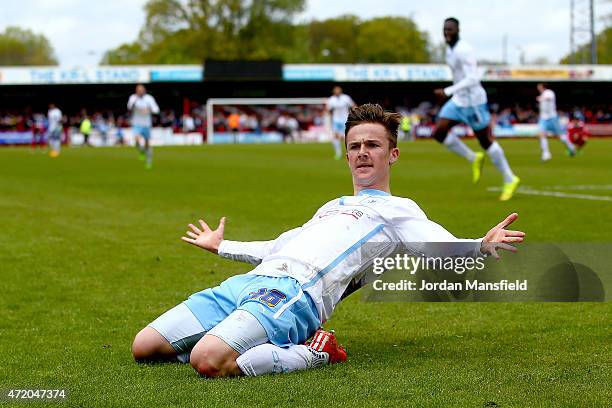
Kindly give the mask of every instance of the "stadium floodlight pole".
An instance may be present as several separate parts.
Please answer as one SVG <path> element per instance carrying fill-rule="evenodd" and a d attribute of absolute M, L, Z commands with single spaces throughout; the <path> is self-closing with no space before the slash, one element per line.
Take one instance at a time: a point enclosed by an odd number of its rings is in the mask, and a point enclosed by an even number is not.
<path fill-rule="evenodd" d="M 595 65 L 596 63 L 597 65 L 597 51 L 595 31 L 594 24 L 594 0 L 590 0 L 590 25 L 591 47 L 591 64 Z"/>
<path fill-rule="evenodd" d="M 576 64 L 575 45 L 574 38 L 575 34 L 574 15 L 574 0 L 570 0 L 570 50 L 569 63 L 571 64 Z"/>
<path fill-rule="evenodd" d="M 594 0 L 570 0 L 570 53 L 569 62 L 573 64 L 597 64 L 597 51 L 595 31 Z"/>
<path fill-rule="evenodd" d="M 326 105 L 328 97 L 320 97 L 318 98 L 209 98 L 206 103 L 207 144 L 213 144 L 214 129 L 213 110 L 214 105 L 227 105 L 231 106 L 242 105 L 320 105 Z"/>

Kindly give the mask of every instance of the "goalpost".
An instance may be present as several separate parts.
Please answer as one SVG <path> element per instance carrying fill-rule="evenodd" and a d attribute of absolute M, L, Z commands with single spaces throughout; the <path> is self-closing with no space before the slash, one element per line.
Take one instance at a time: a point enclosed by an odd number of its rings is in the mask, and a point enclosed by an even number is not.
<path fill-rule="evenodd" d="M 328 97 L 310 98 L 302 98 L 209 98 L 206 103 L 206 118 L 207 144 L 214 144 L 214 106 L 266 106 L 313 105 L 325 107 Z M 329 122 L 329 118 L 327 114 L 323 116 L 325 129 L 329 131 L 331 137 L 331 128 Z"/>

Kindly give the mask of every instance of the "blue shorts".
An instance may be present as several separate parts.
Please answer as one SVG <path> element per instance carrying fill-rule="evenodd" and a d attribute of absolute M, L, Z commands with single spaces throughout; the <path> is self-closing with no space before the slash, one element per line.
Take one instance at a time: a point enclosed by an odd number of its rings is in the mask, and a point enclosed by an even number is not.
<path fill-rule="evenodd" d="M 344 136 L 345 130 L 345 122 L 339 121 L 332 121 L 332 130 L 337 133 L 343 134 Z"/>
<path fill-rule="evenodd" d="M 150 127 L 142 126 L 134 126 L 132 127 L 134 135 L 138 135 L 142 136 L 145 140 L 149 140 L 150 136 Z"/>
<path fill-rule="evenodd" d="M 232 276 L 216 287 L 208 289 L 192 294 L 184 303 L 201 323 L 204 329 L 208 331 L 217 325 L 236 309 L 244 310 L 252 314 L 264 328 L 271 343 L 281 347 L 286 347 L 303 343 L 319 328 L 321 324 L 317 310 L 310 296 L 303 292 L 299 283 L 294 279 L 287 277 L 273 277 L 250 274 Z"/>
<path fill-rule="evenodd" d="M 443 106 L 439 113 L 438 117 L 456 121 L 464 123 L 470 126 L 475 131 L 476 131 L 486 128 L 490 122 L 490 114 L 486 103 L 476 106 L 461 107 L 457 105 L 451 100 L 448 100 Z"/>
<path fill-rule="evenodd" d="M 61 129 L 59 128 L 55 128 L 55 129 L 50 131 L 49 134 L 49 140 L 60 140 L 61 138 Z"/>
<path fill-rule="evenodd" d="M 558 116 L 547 119 L 540 119 L 538 123 L 540 130 L 544 133 L 552 134 L 557 135 L 561 135 L 562 131 Z"/>

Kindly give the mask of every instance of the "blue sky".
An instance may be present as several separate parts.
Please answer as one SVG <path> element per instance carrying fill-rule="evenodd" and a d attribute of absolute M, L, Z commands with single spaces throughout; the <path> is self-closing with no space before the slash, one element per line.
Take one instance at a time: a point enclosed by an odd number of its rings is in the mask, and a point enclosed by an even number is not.
<path fill-rule="evenodd" d="M 507 50 L 509 63 L 518 63 L 520 51 L 524 52 L 527 61 L 543 56 L 554 62 L 569 51 L 569 0 L 421 0 L 380 0 L 376 2 L 369 0 L 307 0 L 307 10 L 298 17 L 299 21 L 326 18 L 351 13 L 365 19 L 376 16 L 399 15 L 412 17 L 423 30 L 427 31 L 435 43 L 442 42 L 441 27 L 444 18 L 451 15 L 458 18 L 462 25 L 462 36 L 475 46 L 479 59 L 498 60 L 502 59 L 502 38 L 507 35 Z M 85 0 L 2 0 L 2 11 L 0 15 L 0 31 L 8 25 L 18 25 L 44 34 L 50 39 L 62 66 L 70 67 L 96 65 L 105 50 L 135 39 L 144 21 L 143 6 L 147 0 L 109 0 L 99 1 Z M 612 14 L 612 0 L 595 0 L 597 15 Z M 601 29 L 604 24 L 598 20 L 596 28 Z M 589 0 L 574 0 L 578 3 L 587 4 Z"/>

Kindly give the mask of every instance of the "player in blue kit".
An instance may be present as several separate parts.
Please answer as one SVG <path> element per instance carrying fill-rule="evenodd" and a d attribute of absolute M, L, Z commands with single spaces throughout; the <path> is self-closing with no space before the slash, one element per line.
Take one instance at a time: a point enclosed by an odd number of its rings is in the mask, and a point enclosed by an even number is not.
<path fill-rule="evenodd" d="M 413 200 L 390 195 L 390 167 L 398 160 L 400 152 L 396 145 L 400 114 L 386 112 L 378 105 L 364 105 L 351 109 L 346 124 L 346 156 L 353 183 L 353 195 L 339 197 L 326 203 L 303 225 L 286 232 L 271 241 L 243 242 L 224 240 L 225 218 L 214 231 L 201 219 L 198 226 L 191 224 L 183 241 L 226 258 L 256 265 L 249 273 L 231 277 L 216 287 L 192 294 L 188 299 L 165 313 L 139 332 L 133 342 L 132 352 L 136 360 L 176 360 L 190 363 L 199 374 L 209 377 L 244 375 L 252 376 L 308 369 L 345 360 L 346 354 L 331 333 L 318 330 L 330 317 L 349 286 L 363 277 L 373 257 L 381 254 L 364 255 L 358 250 L 366 243 L 403 242 L 409 249 L 425 254 L 434 252 L 439 255 L 440 245 L 428 246 L 430 242 L 450 242 L 454 244 L 443 251 L 445 256 L 481 256 L 488 253 L 497 256 L 496 248 L 515 250 L 510 244 L 523 241 L 524 233 L 505 229 L 518 215 L 512 214 L 492 229 L 482 239 L 458 239 L 440 225 L 430 220 Z M 303 343 L 313 335 L 308 345 Z"/>

